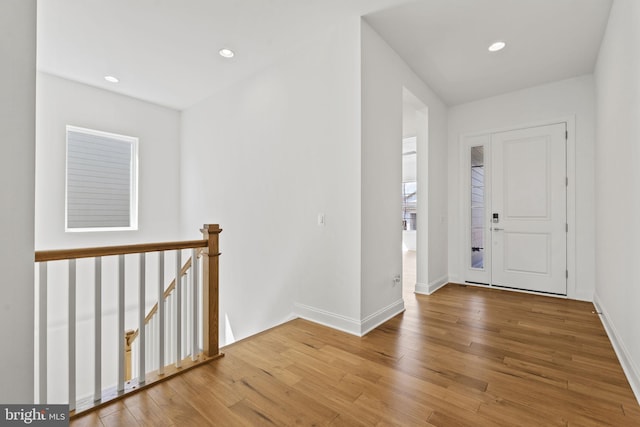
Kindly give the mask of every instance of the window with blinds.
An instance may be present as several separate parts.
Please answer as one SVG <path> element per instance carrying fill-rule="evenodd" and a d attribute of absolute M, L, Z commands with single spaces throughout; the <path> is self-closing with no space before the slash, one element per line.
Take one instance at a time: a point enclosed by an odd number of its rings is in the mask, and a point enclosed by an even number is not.
<path fill-rule="evenodd" d="M 137 138 L 70 126 L 67 126 L 66 213 L 66 231 L 133 230 L 137 229 Z"/>

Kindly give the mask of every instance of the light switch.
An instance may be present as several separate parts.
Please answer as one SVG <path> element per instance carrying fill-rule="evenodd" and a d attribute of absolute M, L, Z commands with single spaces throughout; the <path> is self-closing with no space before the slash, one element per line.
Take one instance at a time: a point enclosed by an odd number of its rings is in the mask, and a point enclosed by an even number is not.
<path fill-rule="evenodd" d="M 326 225 L 325 218 L 325 214 L 323 213 L 319 213 L 317 219 L 318 226 L 324 226 Z"/>

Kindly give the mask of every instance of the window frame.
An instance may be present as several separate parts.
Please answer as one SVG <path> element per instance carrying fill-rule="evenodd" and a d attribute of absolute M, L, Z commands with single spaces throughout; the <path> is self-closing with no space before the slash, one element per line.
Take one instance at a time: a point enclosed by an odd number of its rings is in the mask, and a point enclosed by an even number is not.
<path fill-rule="evenodd" d="M 121 231 L 138 231 L 138 225 L 138 154 L 139 138 L 130 136 L 75 126 L 67 125 L 65 131 L 65 201 L 64 224 L 65 232 L 75 233 L 90 232 Z M 81 227 L 69 228 L 68 208 L 69 198 L 69 132 L 80 133 L 107 138 L 131 144 L 130 178 L 129 219 L 129 226 L 124 227 L 120 226 L 88 227 Z"/>

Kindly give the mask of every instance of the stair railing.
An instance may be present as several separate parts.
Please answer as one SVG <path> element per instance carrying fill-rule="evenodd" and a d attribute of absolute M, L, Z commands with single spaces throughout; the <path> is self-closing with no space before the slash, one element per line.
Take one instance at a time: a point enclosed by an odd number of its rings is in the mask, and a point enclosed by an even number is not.
<path fill-rule="evenodd" d="M 35 260 L 38 271 L 37 303 L 38 319 L 36 339 L 38 351 L 37 360 L 36 385 L 38 403 L 48 403 L 48 374 L 49 368 L 47 360 L 48 344 L 48 267 L 50 263 L 62 262 L 68 265 L 67 297 L 68 301 L 68 400 L 71 418 L 131 393 L 148 387 L 169 377 L 220 357 L 218 337 L 219 249 L 219 235 L 223 230 L 216 224 L 204 224 L 202 240 L 45 251 L 35 252 Z M 76 374 L 76 295 L 78 286 L 93 286 L 94 292 L 93 310 L 94 392 L 91 398 L 78 400 L 76 394 L 77 379 Z M 117 257 L 117 281 L 103 285 L 117 287 L 117 349 L 108 349 L 117 360 L 117 370 L 116 387 L 112 389 L 102 387 L 102 329 L 103 257 Z M 137 331 L 128 334 L 125 325 L 125 255 L 128 263 L 133 254 L 138 254 L 139 263 L 137 322 Z M 147 253 L 158 253 L 158 278 L 157 289 L 161 299 L 147 314 L 145 305 L 147 289 Z M 76 259 L 94 258 L 94 279 L 92 284 L 77 283 Z M 165 288 L 164 253 L 175 251 L 176 266 L 173 287 Z M 131 352 L 126 352 L 137 338 L 139 353 L 136 361 L 137 377 L 127 381 L 127 357 L 131 358 Z M 190 351 L 183 351 L 183 307 L 188 307 L 192 327 L 190 335 Z M 148 358 L 145 353 L 147 338 L 156 344 L 157 370 L 147 370 Z M 165 312 L 166 298 L 171 297 L 175 289 L 176 302 L 171 307 L 177 313 L 172 319 L 172 328 L 166 328 Z M 159 318 L 158 326 L 149 337 L 145 325 L 147 318 Z M 175 351 L 174 361 L 170 366 L 164 362 L 167 347 Z M 190 300 L 183 304 L 183 283 L 190 286 Z M 183 250 L 192 250 L 191 258 L 183 266 L 181 259 Z M 172 329 L 175 333 L 169 334 L 167 329 Z M 184 282 L 187 275 L 190 283 Z M 131 372 L 131 359 L 128 365 Z M 190 357 L 183 357 L 186 352 Z"/>

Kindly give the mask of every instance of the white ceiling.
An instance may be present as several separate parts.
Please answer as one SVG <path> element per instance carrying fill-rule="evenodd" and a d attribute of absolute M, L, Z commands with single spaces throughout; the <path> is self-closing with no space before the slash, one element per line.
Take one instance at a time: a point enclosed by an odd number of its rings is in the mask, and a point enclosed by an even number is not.
<path fill-rule="evenodd" d="M 227 0 L 38 0 L 38 69 L 45 72 L 178 109 L 186 108 L 227 86 L 259 71 L 298 49 L 336 22 L 338 16 L 365 16 L 367 20 L 426 82 L 450 105 L 560 79 L 592 72 L 612 0 Z M 490 56 L 485 48 L 496 39 L 504 39 L 510 44 L 504 51 Z M 238 55 L 230 60 L 223 60 L 216 52 L 223 47 L 234 49 Z M 105 82 L 103 77 L 109 73 L 121 79 L 116 85 Z"/>
<path fill-rule="evenodd" d="M 507 92 L 593 72 L 611 6 L 611 0 L 421 0 L 367 15 L 365 19 L 394 49 L 425 82 L 449 105 L 455 105 Z M 497 39 L 507 41 L 507 47 L 499 53 L 489 53 L 487 47 Z"/>
<path fill-rule="evenodd" d="M 184 109 L 209 96 L 218 90 L 257 72 L 299 48 L 332 25 L 338 16 L 351 15 L 355 17 L 387 7 L 404 3 L 409 0 L 83 0 L 38 0 L 38 70 L 178 109 Z M 236 57 L 226 61 L 217 54 L 223 46 L 236 50 Z M 104 82 L 104 75 L 114 75 L 121 80 L 117 85 Z"/>

